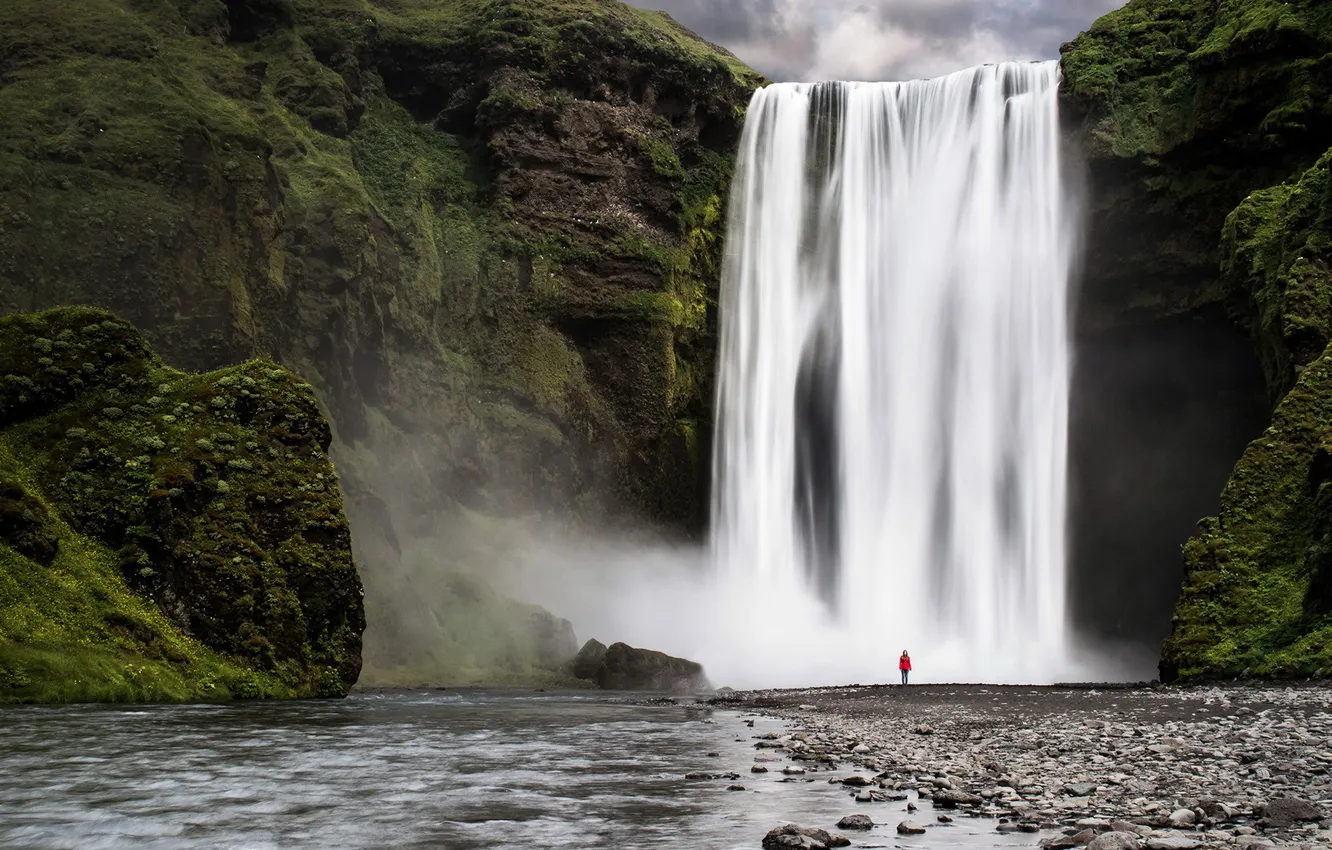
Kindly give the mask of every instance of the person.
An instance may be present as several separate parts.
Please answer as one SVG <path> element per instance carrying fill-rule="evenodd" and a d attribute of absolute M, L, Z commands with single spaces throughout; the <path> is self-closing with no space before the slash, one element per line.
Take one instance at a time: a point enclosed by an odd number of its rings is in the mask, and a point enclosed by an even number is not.
<path fill-rule="evenodd" d="M 908 677 L 912 667 L 910 657 L 907 651 L 903 650 L 899 659 L 899 668 L 901 675 L 901 684 L 905 687 L 908 683 Z"/>

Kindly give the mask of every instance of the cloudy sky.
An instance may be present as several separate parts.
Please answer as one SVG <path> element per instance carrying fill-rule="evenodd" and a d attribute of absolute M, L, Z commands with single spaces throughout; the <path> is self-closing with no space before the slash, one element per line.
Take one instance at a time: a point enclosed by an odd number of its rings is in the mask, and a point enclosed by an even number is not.
<path fill-rule="evenodd" d="M 730 49 L 757 70 L 778 81 L 836 79 L 893 80 L 935 76 L 978 64 L 1013 59 L 1056 58 L 1059 45 L 1076 35 L 1100 15 L 1123 4 L 1126 0 L 628 0 L 631 4 L 664 11 L 705 38 Z"/>

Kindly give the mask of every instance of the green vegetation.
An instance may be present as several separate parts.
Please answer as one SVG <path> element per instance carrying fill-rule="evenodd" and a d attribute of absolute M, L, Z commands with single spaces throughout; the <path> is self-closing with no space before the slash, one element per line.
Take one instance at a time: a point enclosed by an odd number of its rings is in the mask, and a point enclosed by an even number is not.
<path fill-rule="evenodd" d="M 383 625 L 411 594 L 451 593 L 447 585 L 412 585 L 403 552 L 446 551 L 443 528 L 463 511 L 600 525 L 633 517 L 692 531 L 702 527 L 707 463 L 696 436 L 710 419 L 717 273 L 730 162 L 749 95 L 761 79 L 730 55 L 685 31 L 666 16 L 609 0 L 11 0 L 0 5 L 0 313 L 79 303 L 106 307 L 134 322 L 171 365 L 201 371 L 267 357 L 307 377 L 330 418 L 369 608 Z M 439 641 L 453 603 L 443 597 L 408 645 Z M 436 570 L 466 572 L 470 566 L 441 557 Z M 399 669 L 401 663 L 369 653 L 369 666 Z"/>
<path fill-rule="evenodd" d="M 308 385 L 272 363 L 255 361 L 201 376 L 167 369 L 130 324 L 98 310 L 67 308 L 0 318 L 0 620 L 0 701 L 174 700 L 343 695 L 360 671 L 361 595 L 336 478 L 326 452 L 332 437 Z"/>
<path fill-rule="evenodd" d="M 1083 119 L 1083 134 L 1099 190 L 1108 200 L 1100 235 L 1093 237 L 1093 263 L 1106 266 L 1091 285 L 1093 301 L 1180 311 L 1222 302 L 1251 333 L 1276 410 L 1269 430 L 1249 446 L 1224 490 L 1219 516 L 1205 520 L 1183 550 L 1187 576 L 1161 662 L 1162 678 L 1325 675 L 1332 669 L 1331 593 L 1332 490 L 1326 490 L 1325 446 L 1332 445 L 1332 365 L 1327 348 L 1332 335 L 1332 280 L 1328 275 L 1330 211 L 1328 129 L 1332 124 L 1332 6 L 1311 0 L 1133 0 L 1064 48 L 1065 99 Z"/>

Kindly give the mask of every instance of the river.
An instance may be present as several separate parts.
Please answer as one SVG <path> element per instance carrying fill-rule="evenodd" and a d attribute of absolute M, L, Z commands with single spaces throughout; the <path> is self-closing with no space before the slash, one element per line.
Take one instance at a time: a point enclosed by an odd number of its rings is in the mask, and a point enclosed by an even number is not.
<path fill-rule="evenodd" d="M 856 805 L 841 786 L 817 781 L 783 781 L 779 763 L 767 774 L 749 774 L 756 755 L 751 735 L 782 730 L 781 721 L 758 717 L 751 729 L 738 714 L 694 705 L 636 705 L 599 695 L 527 693 L 421 692 L 357 695 L 345 700 L 216 705 L 15 707 L 0 709 L 0 847 L 11 848 L 400 848 L 645 848 L 756 849 L 767 830 L 786 821 L 830 829 L 842 815 L 864 812 L 885 826 L 852 836 L 858 846 L 947 847 L 1035 846 L 1037 836 L 996 834 L 993 820 L 960 820 L 917 838 L 899 838 L 892 828 L 906 816 L 906 802 Z M 727 791 L 731 780 L 687 781 L 690 771 L 739 772 L 746 791 Z M 915 816 L 922 824 L 934 821 L 928 803 Z"/>

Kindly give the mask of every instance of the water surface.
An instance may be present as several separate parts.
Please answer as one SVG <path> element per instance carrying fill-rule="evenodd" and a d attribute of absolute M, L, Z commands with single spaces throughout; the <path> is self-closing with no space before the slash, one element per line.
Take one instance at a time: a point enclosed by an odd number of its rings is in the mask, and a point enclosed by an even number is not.
<path fill-rule="evenodd" d="M 829 828 L 843 815 L 862 812 L 887 825 L 856 837 L 859 846 L 944 847 L 1034 846 L 1035 836 L 998 836 L 991 820 L 974 820 L 937 828 L 921 838 L 900 839 L 892 829 L 905 815 L 905 803 L 856 805 L 839 784 L 783 780 L 778 762 L 767 775 L 749 774 L 756 755 L 751 735 L 782 729 L 778 721 L 758 717 L 752 730 L 738 714 L 693 706 L 644 706 L 587 695 L 424 693 L 355 696 L 346 700 L 155 707 L 83 706 L 0 708 L 0 848 L 449 848 L 686 848 L 754 850 L 767 830 L 785 821 Z M 746 791 L 726 791 L 732 780 L 686 781 L 690 771 L 739 772 Z M 933 820 L 927 803 L 916 819 Z"/>

